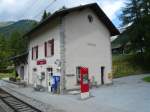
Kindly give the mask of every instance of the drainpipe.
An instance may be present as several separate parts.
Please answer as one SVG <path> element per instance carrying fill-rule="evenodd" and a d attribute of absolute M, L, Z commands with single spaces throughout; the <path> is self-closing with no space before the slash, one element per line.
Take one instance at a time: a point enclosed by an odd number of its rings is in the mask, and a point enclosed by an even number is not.
<path fill-rule="evenodd" d="M 60 92 L 62 95 L 65 91 L 65 36 L 66 38 L 65 33 L 65 25 L 64 20 L 65 22 L 65 18 L 66 17 L 62 16 L 60 18 L 60 28 L 59 26 L 60 30 L 59 28 L 60 32 L 60 52 L 61 66 L 61 72 L 60 87 Z"/>

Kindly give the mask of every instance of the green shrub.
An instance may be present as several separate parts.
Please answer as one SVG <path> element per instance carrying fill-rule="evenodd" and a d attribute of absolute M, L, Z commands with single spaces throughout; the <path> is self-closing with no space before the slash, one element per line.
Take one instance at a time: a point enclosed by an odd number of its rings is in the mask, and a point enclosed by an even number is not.
<path fill-rule="evenodd" d="M 16 80 L 19 81 L 22 79 L 18 76 L 17 78 L 16 76 Z"/>
<path fill-rule="evenodd" d="M 16 72 L 17 71 L 13 70 L 12 75 L 14 77 L 16 77 Z"/>
<path fill-rule="evenodd" d="M 15 82 L 16 82 L 16 78 L 12 77 L 10 77 L 9 80 Z"/>
<path fill-rule="evenodd" d="M 12 73 L 13 71 L 13 69 L 8 69 L 10 70 L 5 69 L 1 69 L 0 72 L 1 73 Z"/>
<path fill-rule="evenodd" d="M 15 78 L 16 74 L 14 69 L 12 70 L 7 70 L 9 71 L 5 70 L 3 71 L 5 72 L 0 72 L 0 79 L 5 78 L 11 78 L 9 77 L 14 78 Z"/>
<path fill-rule="evenodd" d="M 150 76 L 146 76 L 148 77 L 144 77 L 143 80 L 146 82 L 150 82 Z"/>

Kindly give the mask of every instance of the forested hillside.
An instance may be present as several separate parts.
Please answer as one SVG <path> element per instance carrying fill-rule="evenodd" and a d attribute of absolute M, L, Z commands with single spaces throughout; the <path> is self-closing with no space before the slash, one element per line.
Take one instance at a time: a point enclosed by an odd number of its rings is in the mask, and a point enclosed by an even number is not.
<path fill-rule="evenodd" d="M 0 22 L 0 28 L 3 27 L 10 25 L 16 22 L 10 21 L 7 22 Z"/>
<path fill-rule="evenodd" d="M 37 22 L 33 20 L 21 20 L 19 21 L 9 25 L 7 25 L 4 27 L 0 27 L 0 34 L 6 37 L 12 36 L 11 35 L 12 33 L 16 31 L 22 34 L 23 34 L 28 31 L 33 27 L 31 26 L 34 26 Z"/>
<path fill-rule="evenodd" d="M 5 27 L 0 27 L 0 69 L 4 69 L 5 68 L 9 65 L 10 65 L 10 61 L 9 58 L 16 55 L 26 52 L 27 49 L 26 44 L 26 38 L 21 37 L 23 36 L 23 35 L 37 24 L 37 22 L 33 20 L 23 20 L 19 21 L 9 25 L 5 25 Z"/>

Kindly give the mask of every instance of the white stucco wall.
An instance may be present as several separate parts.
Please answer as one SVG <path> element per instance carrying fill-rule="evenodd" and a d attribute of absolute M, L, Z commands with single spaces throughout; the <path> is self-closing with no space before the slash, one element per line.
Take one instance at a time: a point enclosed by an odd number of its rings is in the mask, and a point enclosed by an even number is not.
<path fill-rule="evenodd" d="M 29 51 L 28 62 L 29 66 L 28 67 L 28 79 L 30 84 L 34 83 L 35 76 L 41 73 L 41 72 L 45 72 L 46 74 L 45 80 L 43 80 L 42 85 L 47 86 L 47 75 L 46 68 L 49 67 L 53 67 L 55 73 L 55 71 L 57 67 L 58 66 L 54 64 L 57 59 L 63 59 L 60 61 L 64 62 L 64 66 L 65 80 L 64 79 L 66 89 L 74 89 L 79 87 L 76 83 L 76 67 L 79 66 L 88 67 L 89 69 L 89 77 L 90 79 L 93 75 L 95 77 L 98 84 L 99 86 L 101 83 L 101 66 L 105 66 L 104 79 L 104 84 L 108 84 L 113 82 L 108 77 L 108 73 L 112 73 L 112 61 L 111 52 L 110 37 L 110 33 L 104 24 L 102 23 L 91 9 L 85 9 L 83 10 L 77 11 L 66 14 L 64 18 L 62 19 L 62 23 L 60 23 L 59 19 L 52 20 L 50 23 L 46 25 L 35 33 L 33 33 L 30 37 L 28 47 Z M 45 57 L 44 48 L 44 42 L 52 39 L 53 37 L 54 39 L 54 56 L 50 57 Z M 37 46 L 39 46 L 38 53 L 39 53 L 38 58 L 37 60 L 36 60 L 32 60 L 32 47 L 39 45 Z M 41 59 L 46 59 L 47 63 L 46 65 L 36 65 L 37 61 Z M 88 19 L 88 15 L 92 15 L 93 19 L 93 23 L 90 23 Z M 37 69 L 37 73 L 33 73 L 33 68 Z"/>
<path fill-rule="evenodd" d="M 65 77 L 66 83 L 66 89 L 69 89 L 78 88 L 78 86 L 76 86 L 76 67 L 79 66 L 88 67 L 89 69 L 89 77 L 94 76 L 99 85 L 101 84 L 101 66 L 105 66 L 105 73 L 104 80 L 105 84 L 107 83 L 111 83 L 112 81 L 108 79 L 108 73 L 111 73 L 112 71 L 111 47 L 110 46 L 110 34 L 108 30 L 105 26 L 98 18 L 93 12 L 93 11 L 89 9 L 85 9 L 83 10 L 74 12 L 69 14 L 65 16 L 65 21 L 64 19 L 65 25 L 65 47 L 66 71 L 66 75 L 70 75 L 74 74 L 74 76 L 67 76 Z M 93 21 L 91 24 L 86 16 L 91 15 L 93 16 Z"/>
<path fill-rule="evenodd" d="M 59 25 L 59 21 L 57 19 L 50 22 L 50 23 L 44 26 L 44 28 L 40 29 L 35 35 L 35 33 L 31 35 L 28 46 L 29 52 L 28 60 L 29 64 L 29 83 L 32 84 L 34 83 L 34 79 L 36 76 L 37 75 L 41 73 L 41 72 L 45 72 L 46 74 L 45 80 L 42 81 L 42 85 L 46 87 L 48 84 L 48 80 L 47 82 L 48 75 L 46 71 L 46 68 L 51 67 L 53 67 L 54 73 L 57 67 L 57 66 L 58 65 L 54 64 L 57 59 L 60 59 L 60 34 Z M 45 55 L 44 42 L 45 42 L 52 39 L 53 37 L 54 41 L 54 56 L 50 57 L 45 57 Z M 36 60 L 32 60 L 32 47 L 39 45 L 37 46 L 39 46 L 38 51 L 38 59 Z M 39 59 L 46 59 L 47 63 L 44 65 L 37 65 L 37 60 L 41 60 Z M 36 68 L 37 70 L 37 72 L 35 73 L 33 73 L 33 68 Z M 40 83 L 39 81 L 38 83 Z"/>

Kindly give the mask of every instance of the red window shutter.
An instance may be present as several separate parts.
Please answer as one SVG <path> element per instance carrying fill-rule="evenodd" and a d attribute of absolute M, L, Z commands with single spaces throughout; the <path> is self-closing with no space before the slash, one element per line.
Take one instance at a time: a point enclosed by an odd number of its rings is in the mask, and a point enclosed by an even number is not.
<path fill-rule="evenodd" d="M 32 49 L 32 61 L 33 59 L 33 47 Z"/>
<path fill-rule="evenodd" d="M 36 48 L 36 59 L 38 59 L 38 45 Z"/>
<path fill-rule="evenodd" d="M 51 42 L 51 54 L 53 57 L 54 53 L 54 39 L 52 39 Z"/>
<path fill-rule="evenodd" d="M 45 47 L 45 57 L 47 57 L 47 43 L 46 41 L 44 45 L 45 45 L 44 49 Z"/>

